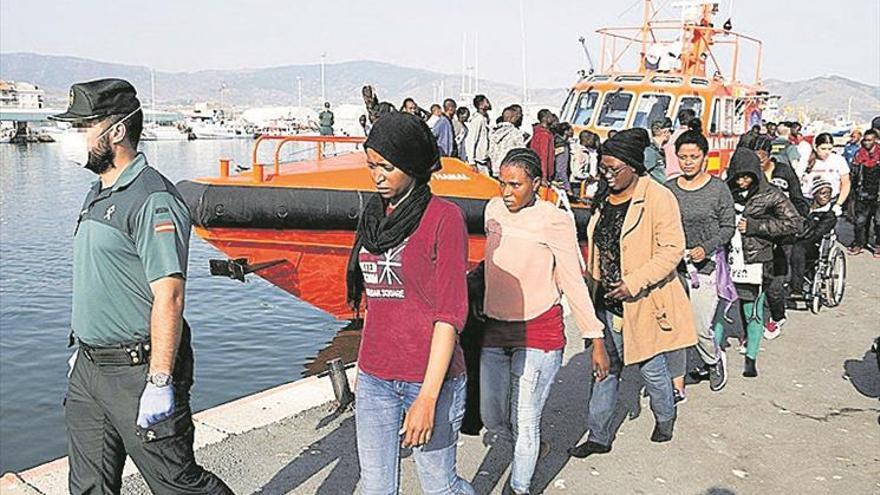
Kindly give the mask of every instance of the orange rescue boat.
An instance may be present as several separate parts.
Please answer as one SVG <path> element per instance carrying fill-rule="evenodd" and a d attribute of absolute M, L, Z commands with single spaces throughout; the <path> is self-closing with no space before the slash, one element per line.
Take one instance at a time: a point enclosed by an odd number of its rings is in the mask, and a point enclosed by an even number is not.
<path fill-rule="evenodd" d="M 255 142 L 250 171 L 231 175 L 229 160 L 221 160 L 219 177 L 182 181 L 176 185 L 190 207 L 196 234 L 230 257 L 225 260 L 211 260 L 211 274 L 243 280 L 246 274 L 254 273 L 295 296 L 341 319 L 351 318 L 355 314 L 345 303 L 345 271 L 359 217 L 369 194 L 375 193 L 362 149 L 327 157 L 324 150 L 341 145 L 359 145 L 365 138 L 310 136 L 263 136 Z M 473 266 L 483 260 L 484 254 L 483 212 L 487 201 L 500 193 L 497 181 L 476 171 L 456 158 L 443 157 L 441 161 L 442 168 L 433 174 L 430 184 L 433 193 L 456 203 L 464 212 L 469 234 L 468 260 Z M 281 163 L 282 147 L 293 143 L 310 143 L 315 145 L 315 159 L 288 163 Z M 589 211 L 584 205 L 574 204 L 572 208 L 580 236 L 585 235 Z M 257 162 L 262 145 L 275 143 L 272 165 Z M 546 198 L 556 198 L 552 189 L 542 192 Z"/>

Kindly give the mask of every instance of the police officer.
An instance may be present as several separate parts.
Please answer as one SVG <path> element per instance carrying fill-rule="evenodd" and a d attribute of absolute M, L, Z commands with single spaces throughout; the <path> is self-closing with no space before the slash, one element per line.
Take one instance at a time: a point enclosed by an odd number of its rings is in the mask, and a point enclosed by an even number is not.
<path fill-rule="evenodd" d="M 334 135 L 334 131 L 333 127 L 335 122 L 333 113 L 330 109 L 330 102 L 324 102 L 324 110 L 319 115 L 319 133 L 323 136 L 330 136 Z"/>
<path fill-rule="evenodd" d="M 72 130 L 64 135 L 61 144 L 66 157 L 98 175 L 81 208 L 75 231 L 71 344 L 78 344 L 71 361 L 65 411 L 69 450 L 69 489 L 72 494 L 119 494 L 126 454 L 131 457 L 152 491 L 158 494 L 232 494 L 224 482 L 195 463 L 193 453 L 193 425 L 188 395 L 193 379 L 193 358 L 188 327 L 183 317 L 190 220 L 184 201 L 170 182 L 148 164 L 145 156 L 137 151 L 144 117 L 133 85 L 121 79 L 105 79 L 72 85 L 68 110 L 52 119 L 72 123 Z"/>

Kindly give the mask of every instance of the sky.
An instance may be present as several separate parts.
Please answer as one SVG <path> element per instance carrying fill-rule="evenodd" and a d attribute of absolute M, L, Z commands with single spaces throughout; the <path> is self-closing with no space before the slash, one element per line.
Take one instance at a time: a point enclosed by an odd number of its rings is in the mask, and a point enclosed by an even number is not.
<path fill-rule="evenodd" d="M 184 72 L 206 69 L 235 69 L 318 63 L 323 52 L 328 63 L 368 59 L 448 73 L 462 73 L 463 36 L 468 35 L 467 64 L 473 66 L 473 40 L 478 32 L 479 78 L 522 85 L 521 5 L 525 24 L 527 83 L 530 88 L 557 88 L 569 85 L 586 62 L 577 38 L 584 35 L 595 60 L 599 59 L 600 41 L 594 30 L 606 26 L 632 26 L 641 23 L 642 0 L 445 0 L 301 1 L 113 0 L 42 1 L 37 8 L 32 0 L 0 0 L 0 52 L 34 52 L 43 54 L 76 56 L 108 62 L 147 66 L 160 71 Z M 764 41 L 763 77 L 792 81 L 833 74 L 880 86 L 880 0 L 739 0 L 721 2 L 721 24 L 731 12 L 734 29 Z M 655 5 L 673 4 L 673 0 L 656 0 Z"/>

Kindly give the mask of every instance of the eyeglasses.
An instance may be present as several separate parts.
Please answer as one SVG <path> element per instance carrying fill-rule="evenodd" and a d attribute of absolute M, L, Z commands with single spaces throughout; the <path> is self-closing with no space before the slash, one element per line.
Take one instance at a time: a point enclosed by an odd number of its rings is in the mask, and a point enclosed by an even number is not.
<path fill-rule="evenodd" d="M 607 176 L 616 177 L 629 167 L 625 166 L 616 168 L 610 168 L 599 165 L 598 170 L 599 174 L 603 176 Z"/>

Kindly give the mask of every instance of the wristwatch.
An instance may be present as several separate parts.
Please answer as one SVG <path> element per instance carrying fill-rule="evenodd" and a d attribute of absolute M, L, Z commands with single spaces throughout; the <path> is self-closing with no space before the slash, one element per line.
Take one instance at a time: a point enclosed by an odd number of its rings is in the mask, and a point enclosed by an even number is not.
<path fill-rule="evenodd" d="M 172 376 L 166 373 L 155 373 L 157 374 L 147 375 L 147 382 L 156 386 L 157 387 L 164 387 L 172 384 Z"/>

